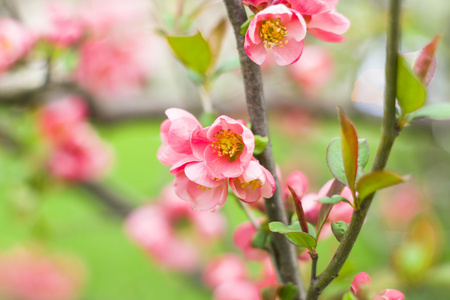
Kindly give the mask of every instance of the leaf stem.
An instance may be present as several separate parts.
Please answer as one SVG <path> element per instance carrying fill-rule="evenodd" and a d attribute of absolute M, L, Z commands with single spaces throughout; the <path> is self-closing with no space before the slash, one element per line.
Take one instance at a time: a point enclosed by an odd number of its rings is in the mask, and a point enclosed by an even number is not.
<path fill-rule="evenodd" d="M 389 10 L 389 21 L 387 37 L 387 47 L 386 66 L 385 70 L 386 74 L 386 87 L 384 105 L 384 113 L 382 125 L 382 134 L 374 162 L 372 166 L 372 171 L 381 170 L 385 167 L 395 139 L 399 132 L 399 128 L 396 123 L 395 114 L 395 108 L 397 77 L 397 63 L 400 35 L 400 28 L 399 24 L 401 7 L 401 0 L 391 0 Z M 328 266 L 316 279 L 311 281 L 306 299 L 310 300 L 317 299 L 322 292 L 334 278 L 338 276 L 339 272 L 347 259 L 363 225 L 365 219 L 373 199 L 374 192 L 362 202 L 359 210 L 354 211 L 351 221 L 342 241 Z"/>

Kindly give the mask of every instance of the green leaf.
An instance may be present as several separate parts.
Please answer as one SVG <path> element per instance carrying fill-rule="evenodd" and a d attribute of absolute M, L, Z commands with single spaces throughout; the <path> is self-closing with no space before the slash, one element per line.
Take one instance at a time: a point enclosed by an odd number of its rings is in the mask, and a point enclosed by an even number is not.
<path fill-rule="evenodd" d="M 240 30 L 241 35 L 245 36 L 250 23 L 254 17 L 254 15 L 252 15 L 241 25 Z"/>
<path fill-rule="evenodd" d="M 212 30 L 208 38 L 208 43 L 211 50 L 212 55 L 212 59 L 211 64 L 214 65 L 217 61 L 219 57 L 222 46 L 227 29 L 228 22 L 226 18 L 224 17 L 219 20 L 219 21 L 216 25 Z"/>
<path fill-rule="evenodd" d="M 406 116 L 407 121 L 411 121 L 417 118 L 428 118 L 436 120 L 443 120 L 450 119 L 450 103 L 439 103 L 435 104 L 432 104 L 422 107 Z"/>
<path fill-rule="evenodd" d="M 349 201 L 343 197 L 339 195 L 334 195 L 331 197 L 324 197 L 318 200 L 317 201 L 324 204 L 336 204 L 342 201 Z"/>
<path fill-rule="evenodd" d="M 397 100 L 401 108 L 402 118 L 407 114 L 417 110 L 425 104 L 426 96 L 426 91 L 424 86 L 416 76 L 413 71 L 408 64 L 403 56 L 398 55 L 398 62 L 397 85 Z"/>
<path fill-rule="evenodd" d="M 342 298 L 342 300 L 357 300 L 356 296 L 351 292 L 350 291 L 346 293 L 345 293 Z"/>
<path fill-rule="evenodd" d="M 340 107 L 338 107 L 338 117 L 340 125 L 341 130 L 342 156 L 344 165 L 345 173 L 348 185 L 354 195 L 355 189 L 356 178 L 358 166 L 358 141 L 356 131 L 353 125 Z"/>
<path fill-rule="evenodd" d="M 339 242 L 341 242 L 343 238 L 348 227 L 348 224 L 343 221 L 339 221 L 335 223 L 331 221 L 331 225 L 332 231 L 334 235 Z"/>
<path fill-rule="evenodd" d="M 255 148 L 253 154 L 256 155 L 261 154 L 265 149 L 268 144 L 269 140 L 267 136 L 265 136 L 255 135 Z"/>
<path fill-rule="evenodd" d="M 215 113 L 211 112 L 206 112 L 208 113 L 202 113 L 202 114 L 199 119 L 200 123 L 205 127 L 207 127 L 209 126 L 216 120 L 217 116 Z"/>
<path fill-rule="evenodd" d="M 279 287 L 278 295 L 280 299 L 281 300 L 294 300 L 297 295 L 298 295 L 298 291 L 297 287 L 296 287 L 290 283 L 283 285 L 280 289 Z"/>
<path fill-rule="evenodd" d="M 335 178 L 347 185 L 346 177 L 342 154 L 342 147 L 341 138 L 334 138 L 329 144 L 327 150 L 327 154 L 326 158 L 328 167 Z M 360 178 L 364 174 L 363 169 L 366 165 L 368 161 L 369 157 L 369 147 L 366 139 L 358 139 L 358 167 L 356 179 Z"/>
<path fill-rule="evenodd" d="M 405 178 L 391 172 L 381 170 L 379 171 L 375 171 L 364 175 L 358 182 L 356 187 L 359 194 L 359 204 L 369 195 L 376 191 L 405 181 Z"/>
<path fill-rule="evenodd" d="M 308 233 L 302 232 L 300 226 L 297 222 L 289 226 L 287 226 L 280 222 L 270 222 L 269 225 L 269 229 L 273 232 L 277 232 L 284 235 L 290 242 L 299 247 L 304 247 L 310 250 L 312 250 L 317 244 L 314 237 Z"/>
<path fill-rule="evenodd" d="M 168 42 L 173 51 L 180 61 L 187 67 L 198 73 L 204 77 L 209 68 L 211 64 L 212 60 L 212 55 L 209 44 L 207 42 L 203 37 L 199 31 L 196 35 L 190 36 L 167 36 Z"/>

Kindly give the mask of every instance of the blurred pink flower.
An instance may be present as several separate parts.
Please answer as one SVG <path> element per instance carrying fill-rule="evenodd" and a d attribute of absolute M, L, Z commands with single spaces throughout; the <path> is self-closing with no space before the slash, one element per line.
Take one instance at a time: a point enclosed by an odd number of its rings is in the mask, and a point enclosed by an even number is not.
<path fill-rule="evenodd" d="M 81 269 L 72 261 L 62 257 L 50 257 L 39 253 L 35 253 L 24 249 L 18 249 L 5 254 L 0 254 L 0 299 L 30 300 L 71 300 L 78 299 L 78 291 L 81 285 Z"/>
<path fill-rule="evenodd" d="M 14 20 L 4 18 L 0 20 L 0 73 L 1 73 L 9 68 L 17 61 L 25 55 L 31 48 L 35 42 L 36 38 L 28 29 L 18 22 Z"/>
<path fill-rule="evenodd" d="M 119 36 L 115 36 L 114 38 L 92 39 L 85 42 L 81 47 L 79 64 L 75 75 L 75 79 L 79 85 L 101 99 L 122 98 L 136 94 L 144 85 L 147 78 L 149 77 L 151 69 L 151 63 L 149 59 L 149 53 L 151 53 L 150 41 L 146 35 L 130 34 Z"/>
<path fill-rule="evenodd" d="M 39 126 L 45 138 L 53 143 L 57 143 L 68 138 L 73 130 L 79 126 L 84 126 L 87 113 L 87 106 L 83 99 L 74 95 L 70 95 L 56 101 L 50 102 L 41 108 L 38 113 L 39 121 L 38 119 Z"/>
<path fill-rule="evenodd" d="M 291 64 L 297 61 L 301 56 L 303 49 L 303 40 L 306 34 L 306 24 L 301 14 L 294 10 L 289 8 L 281 4 L 270 6 L 257 13 L 251 21 L 246 34 L 244 47 L 247 54 L 252 61 L 259 65 L 263 63 L 267 55 L 268 50 L 273 51 L 275 61 L 278 65 L 283 66 Z"/>
<path fill-rule="evenodd" d="M 239 248 L 247 259 L 257 261 L 265 259 L 268 255 L 266 251 L 252 246 L 252 239 L 256 232 L 256 230 L 251 222 L 247 221 L 239 225 L 235 230 L 233 234 L 233 240 L 236 247 Z"/>
<path fill-rule="evenodd" d="M 246 266 L 242 259 L 238 256 L 234 254 L 229 253 L 212 260 L 205 266 L 203 273 L 203 280 L 209 287 L 213 289 L 217 287 L 226 282 L 233 281 L 237 281 L 246 280 L 247 276 L 247 271 Z"/>
<path fill-rule="evenodd" d="M 136 243 L 145 249 L 150 256 L 154 258 L 157 263 L 170 269 L 184 271 L 190 271 L 194 270 L 198 267 L 200 259 L 200 251 L 203 250 L 204 243 L 223 235 L 225 227 L 225 220 L 223 216 L 218 213 L 213 214 L 204 212 L 196 212 L 192 210 L 187 202 L 181 200 L 174 192 L 173 187 L 168 187 L 164 189 L 161 199 L 158 202 L 146 205 L 136 210 L 128 216 L 125 225 L 126 232 Z M 202 243 L 197 244 L 193 242 L 192 233 L 196 234 Z M 183 236 L 184 232 L 189 233 L 189 236 Z M 205 226 L 210 226 L 210 228 L 205 228 Z"/>
<path fill-rule="evenodd" d="M 351 292 L 356 296 L 359 298 L 365 297 L 367 293 L 367 287 L 371 285 L 371 280 L 368 274 L 364 272 L 361 272 L 356 275 L 353 280 L 351 286 Z"/>
<path fill-rule="evenodd" d="M 261 300 L 260 292 L 257 286 L 253 283 L 249 281 L 245 280 L 236 280 L 230 281 L 225 282 L 217 287 L 214 291 L 213 300 Z"/>
<path fill-rule="evenodd" d="M 305 174 L 299 171 L 295 171 L 290 174 L 289 174 L 284 183 L 283 188 L 283 195 L 285 199 L 289 198 L 292 195 L 288 187 L 288 186 L 292 188 L 295 192 L 299 198 L 303 197 L 308 187 L 308 179 Z"/>
<path fill-rule="evenodd" d="M 51 2 L 47 8 L 48 12 L 49 26 L 45 31 L 43 35 L 45 39 L 59 46 L 65 47 L 70 46 L 79 41 L 80 41 L 84 34 L 84 29 L 83 25 L 81 21 L 77 16 L 72 13 L 73 8 L 68 6 L 67 3 L 55 2 Z"/>
<path fill-rule="evenodd" d="M 50 171 L 54 176 L 65 180 L 84 181 L 94 180 L 104 175 L 108 171 L 112 161 L 112 153 L 110 148 L 102 142 L 95 132 L 90 128 L 87 125 L 74 127 L 66 138 L 53 146 L 51 156 L 49 160 L 49 167 Z"/>
<path fill-rule="evenodd" d="M 404 300 L 405 297 L 403 293 L 397 290 L 393 289 L 386 289 L 384 290 L 379 292 L 370 300 Z"/>
<path fill-rule="evenodd" d="M 303 52 L 302 57 L 303 58 L 296 63 L 291 65 L 288 69 L 294 80 L 301 86 L 304 91 L 308 93 L 324 86 L 332 79 L 334 71 L 334 61 L 332 55 L 325 48 L 316 46 L 305 46 Z"/>
<path fill-rule="evenodd" d="M 85 26 L 91 34 L 97 36 L 109 34 L 114 31 L 125 29 L 129 29 L 143 24 L 146 20 L 149 7 L 147 1 L 135 0 L 130 0 L 126 1 L 118 0 L 110 0 L 106 3 L 102 0 L 90 0 L 83 3 L 80 8 L 80 18 Z"/>
<path fill-rule="evenodd" d="M 256 202 L 262 198 L 260 197 L 269 198 L 273 195 L 275 188 L 275 181 L 272 175 L 269 171 L 259 164 L 259 162 L 255 160 L 252 160 L 242 175 L 237 178 L 231 178 L 229 181 L 232 190 L 236 197 L 245 202 L 249 203 Z"/>

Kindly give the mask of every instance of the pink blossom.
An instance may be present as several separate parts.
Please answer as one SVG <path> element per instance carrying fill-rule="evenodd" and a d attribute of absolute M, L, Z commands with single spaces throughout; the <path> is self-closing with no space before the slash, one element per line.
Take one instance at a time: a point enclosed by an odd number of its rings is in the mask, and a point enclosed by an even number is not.
<path fill-rule="evenodd" d="M 283 191 L 283 195 L 286 199 L 290 197 L 291 193 L 288 187 L 291 187 L 295 192 L 299 198 L 303 197 L 308 187 L 308 179 L 305 174 L 299 171 L 295 171 L 288 175 L 284 184 Z"/>
<path fill-rule="evenodd" d="M 284 4 L 289 7 L 297 11 L 303 15 L 308 15 L 308 16 L 322 13 L 331 11 L 337 4 L 339 0 L 276 0 L 272 2 L 274 5 L 279 4 Z"/>
<path fill-rule="evenodd" d="M 332 56 L 325 48 L 316 46 L 305 46 L 303 52 L 302 57 L 303 58 L 296 63 L 289 66 L 289 71 L 293 78 L 301 87 L 304 91 L 308 93 L 324 86 L 332 79 L 334 71 L 334 61 Z"/>
<path fill-rule="evenodd" d="M 26 28 L 21 24 L 14 20 L 4 18 L 0 20 L 0 73 L 11 67 L 14 63 L 24 56 L 31 48 L 35 41 L 35 36 Z"/>
<path fill-rule="evenodd" d="M 214 123 L 209 127 L 198 133 L 197 137 L 194 137 L 192 145 L 194 154 L 198 157 L 202 155 L 206 166 L 209 170 L 209 172 L 212 177 L 221 179 L 226 178 L 235 178 L 242 175 L 252 159 L 255 145 L 254 135 L 248 128 L 239 121 L 223 115 L 216 119 Z"/>
<path fill-rule="evenodd" d="M 277 276 L 276 272 L 271 261 L 269 257 L 268 256 L 262 262 L 263 266 L 261 274 L 261 276 L 257 281 L 257 285 L 259 289 L 261 289 L 265 287 L 274 285 L 278 285 Z"/>
<path fill-rule="evenodd" d="M 300 13 L 281 4 L 270 6 L 257 13 L 250 23 L 245 38 L 244 48 L 247 54 L 252 61 L 259 65 L 263 63 L 267 55 L 268 50 L 272 50 L 276 63 L 282 66 L 291 64 L 297 61 L 301 56 L 303 49 L 303 40 L 306 34 L 306 23 Z"/>
<path fill-rule="evenodd" d="M 323 41 L 336 43 L 338 42 L 342 42 L 346 39 L 340 35 L 344 33 L 350 28 L 350 22 L 345 16 L 333 10 L 326 12 L 312 15 L 310 19 L 307 23 L 308 32 L 315 37 Z"/>
<path fill-rule="evenodd" d="M 47 17 L 50 21 L 49 27 L 44 34 L 44 38 L 56 44 L 56 45 L 66 47 L 72 45 L 77 42 L 81 39 L 84 33 L 84 27 L 79 18 L 71 13 L 73 9 L 64 3 L 56 2 L 51 2 L 48 7 L 48 15 Z"/>
<path fill-rule="evenodd" d="M 39 112 L 39 126 L 44 136 L 53 143 L 57 143 L 68 138 L 73 130 L 79 126 L 84 126 L 87 113 L 87 107 L 84 101 L 79 97 L 74 95 L 70 95 L 56 101 L 54 101 L 42 107 Z"/>
<path fill-rule="evenodd" d="M 353 280 L 351 286 L 351 292 L 359 298 L 360 297 L 364 297 L 365 294 L 366 296 L 367 291 L 366 291 L 368 286 L 370 286 L 371 282 L 371 280 L 368 274 L 364 272 L 361 272 L 356 275 Z"/>
<path fill-rule="evenodd" d="M 215 300 L 259 300 L 261 299 L 260 295 L 259 290 L 255 284 L 246 280 L 235 280 L 233 281 L 229 281 L 225 282 L 217 287 L 214 291 L 213 298 Z"/>
<path fill-rule="evenodd" d="M 236 281 L 245 280 L 247 277 L 247 272 L 245 264 L 240 257 L 234 254 L 226 254 L 209 262 L 206 266 L 203 272 L 203 279 L 206 284 L 213 289 L 217 287 L 226 282 L 232 281 Z"/>
<path fill-rule="evenodd" d="M 184 110 L 176 108 L 171 108 L 166 110 L 166 114 L 169 118 L 161 124 L 160 136 L 163 144 L 158 150 L 157 157 L 164 165 L 171 166 L 180 161 L 190 157 L 193 154 L 191 146 L 191 136 L 194 131 L 202 128 L 202 127 L 198 120 L 190 113 Z"/>
<path fill-rule="evenodd" d="M 97 97 L 103 99 L 126 97 L 135 94 L 144 86 L 146 78 L 150 75 L 150 62 L 148 54 L 151 53 L 150 41 L 145 35 L 131 34 L 120 36 L 115 36 L 114 38 L 92 39 L 85 42 L 81 47 L 79 64 L 75 75 L 75 79 L 80 86 L 92 93 Z"/>
<path fill-rule="evenodd" d="M 236 228 L 233 235 L 233 239 L 235 246 L 241 250 L 246 258 L 250 260 L 262 260 L 267 257 L 267 252 L 261 249 L 252 246 L 252 241 L 253 237 L 256 233 L 256 230 L 251 222 L 248 221 L 241 224 Z"/>
<path fill-rule="evenodd" d="M 188 165 L 186 168 L 187 174 L 183 171 L 179 172 L 175 177 L 173 183 L 176 193 L 182 200 L 190 201 L 192 209 L 204 211 L 215 211 L 221 208 L 225 202 L 228 194 L 228 186 L 227 179 L 223 179 L 215 180 L 207 175 L 205 172 L 205 167 L 201 167 L 202 163 Z"/>
<path fill-rule="evenodd" d="M 232 190 L 237 197 L 242 201 L 250 203 L 255 202 L 262 198 L 260 197 L 269 198 L 273 195 L 275 188 L 275 181 L 271 173 L 266 169 L 260 165 L 258 161 L 252 160 L 247 168 L 242 175 L 237 178 L 233 178 L 229 180 L 230 185 Z"/>
<path fill-rule="evenodd" d="M 112 155 L 111 151 L 89 127 L 86 125 L 74 127 L 71 131 L 69 136 L 54 146 L 49 162 L 49 168 L 51 173 L 55 176 L 64 180 L 87 181 L 96 179 L 104 175 L 108 170 L 112 160 Z"/>
<path fill-rule="evenodd" d="M 405 297 L 403 293 L 397 290 L 393 289 L 386 289 L 382 291 L 381 291 L 374 296 L 371 300 L 403 300 Z"/>
<path fill-rule="evenodd" d="M 81 270 L 75 261 L 71 261 L 65 257 L 52 257 L 22 249 L 18 249 L 6 254 L 0 255 L 0 299 L 7 299 L 30 300 L 71 300 L 78 299 L 78 291 L 81 285 Z"/>

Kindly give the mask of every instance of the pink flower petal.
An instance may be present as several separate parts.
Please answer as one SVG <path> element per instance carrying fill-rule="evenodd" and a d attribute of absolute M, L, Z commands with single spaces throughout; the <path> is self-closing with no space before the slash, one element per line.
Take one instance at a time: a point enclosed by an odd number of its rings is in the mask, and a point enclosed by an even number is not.
<path fill-rule="evenodd" d="M 275 61 L 278 65 L 283 66 L 289 65 L 296 62 L 300 57 L 302 53 L 303 49 L 304 42 L 303 41 L 297 42 L 293 39 L 289 38 L 289 35 L 287 39 L 288 43 L 282 47 L 278 47 L 280 46 L 273 47 L 273 52 Z"/>
<path fill-rule="evenodd" d="M 326 42 L 335 43 L 339 43 L 345 41 L 345 37 L 340 36 L 340 35 L 321 30 L 322 29 L 308 29 L 308 32 L 312 35 L 318 39 Z"/>
<path fill-rule="evenodd" d="M 328 32 L 338 34 L 343 34 L 349 29 L 350 25 L 350 21 L 346 17 L 341 14 L 334 11 L 331 11 L 326 13 L 318 14 L 311 16 L 311 20 L 308 23 L 308 30 L 313 29 L 319 29 Z"/>

